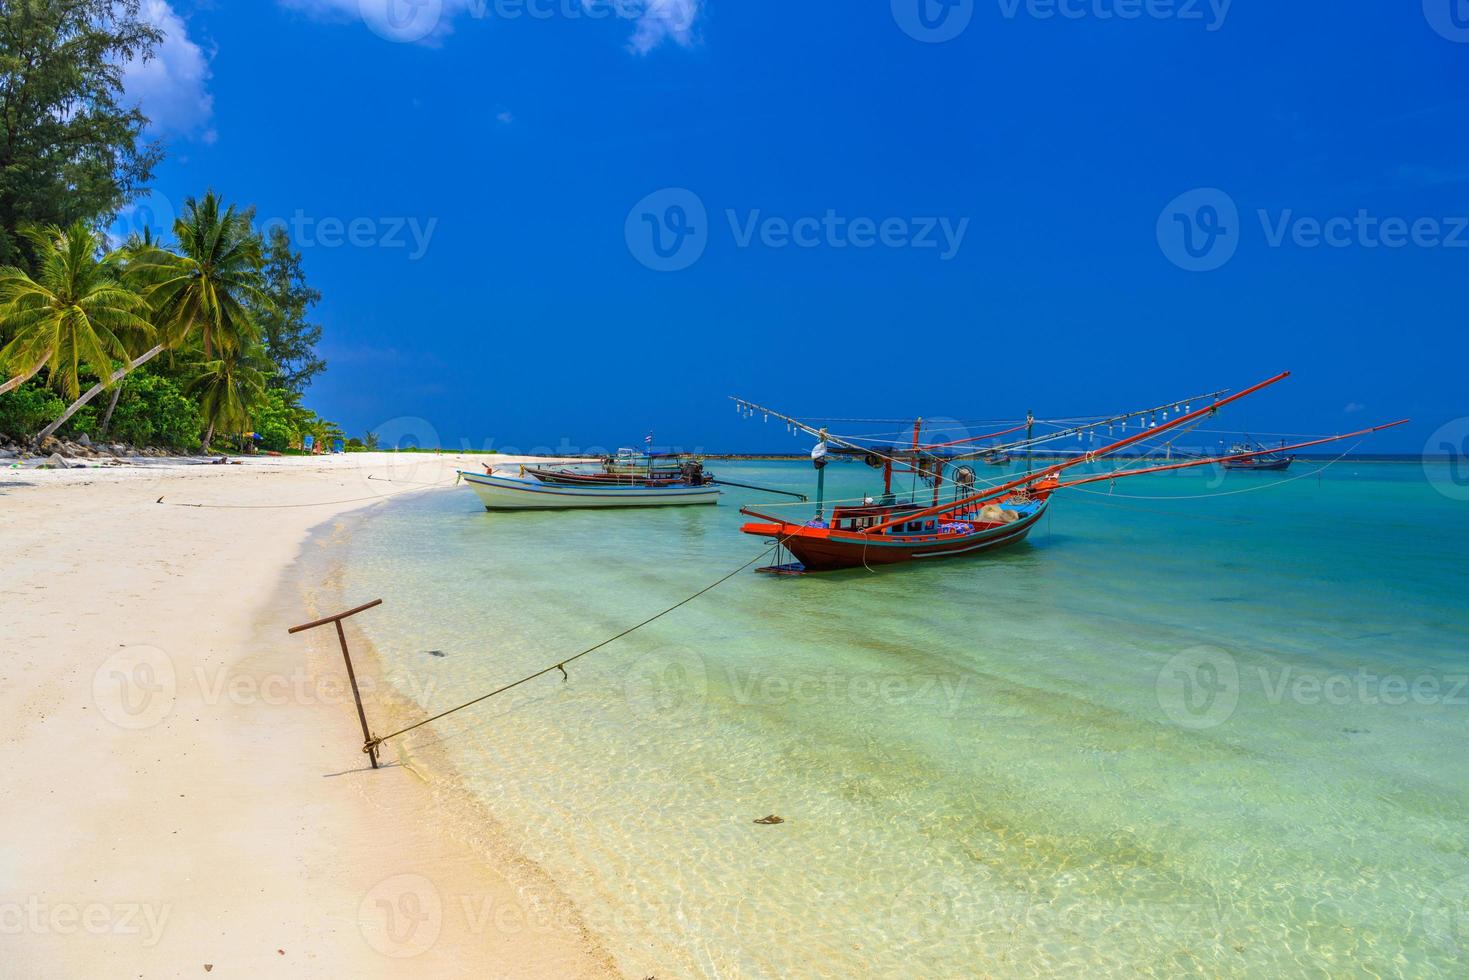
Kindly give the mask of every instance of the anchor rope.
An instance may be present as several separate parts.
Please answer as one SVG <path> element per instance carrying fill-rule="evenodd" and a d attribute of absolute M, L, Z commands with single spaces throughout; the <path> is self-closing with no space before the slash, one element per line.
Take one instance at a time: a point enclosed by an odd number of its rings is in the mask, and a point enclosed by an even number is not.
<path fill-rule="evenodd" d="M 388 740 L 399 737 L 431 723 L 461 711 L 553 672 L 560 671 L 565 679 L 565 666 L 591 654 L 651 624 L 712 591 L 781 547 L 792 535 L 787 535 L 774 543 L 752 558 L 700 590 L 640 622 L 569 657 L 564 658 L 549 666 L 466 702 L 438 713 L 387 735 L 372 738 L 364 746 L 363 752 L 370 752 Z"/>

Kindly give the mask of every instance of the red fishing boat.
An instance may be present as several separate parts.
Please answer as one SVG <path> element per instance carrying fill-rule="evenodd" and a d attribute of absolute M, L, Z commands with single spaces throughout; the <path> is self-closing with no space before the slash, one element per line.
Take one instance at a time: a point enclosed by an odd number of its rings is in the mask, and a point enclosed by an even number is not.
<path fill-rule="evenodd" d="M 954 446 L 990 440 L 1016 429 L 942 443 L 920 444 L 917 422 L 911 447 L 869 446 L 856 437 L 843 437 L 743 399 L 734 399 L 743 414 L 778 418 L 794 430 L 818 437 L 812 458 L 818 474 L 817 512 L 813 520 L 799 521 L 742 508 L 742 513 L 755 519 L 741 527 L 742 532 L 773 541 L 794 559 L 761 570 L 785 574 L 821 572 L 975 554 L 1019 543 L 1043 516 L 1056 492 L 1090 483 L 1213 464 L 1238 463 L 1260 456 L 1361 436 L 1406 423 L 1406 419 L 1345 434 L 1320 438 L 1275 450 L 1250 450 L 1141 467 L 1136 457 L 1117 457 L 1123 451 L 1171 432 L 1184 433 L 1227 406 L 1288 378 L 1286 371 L 1236 393 L 1219 392 L 1056 429 L 1036 438 L 1034 417 L 1026 418 L 1026 438 L 1003 446 L 955 453 Z M 884 473 L 884 492 L 880 498 L 834 507 L 828 517 L 824 508 L 824 467 L 830 454 L 858 455 Z M 980 487 L 973 469 L 960 461 L 986 457 L 997 452 L 1027 455 L 1025 474 Z M 1080 442 L 1097 441 L 1101 432 L 1126 431 L 1130 422 L 1139 430 L 1094 449 L 1071 452 L 1068 458 L 1038 468 L 1032 465 L 1035 453 L 1057 454 L 1052 443 L 1074 435 Z M 1117 468 L 1068 480 L 1062 477 L 1072 468 L 1110 458 L 1128 459 Z M 893 476 L 899 473 L 911 473 L 924 487 L 901 501 L 893 488 Z"/>

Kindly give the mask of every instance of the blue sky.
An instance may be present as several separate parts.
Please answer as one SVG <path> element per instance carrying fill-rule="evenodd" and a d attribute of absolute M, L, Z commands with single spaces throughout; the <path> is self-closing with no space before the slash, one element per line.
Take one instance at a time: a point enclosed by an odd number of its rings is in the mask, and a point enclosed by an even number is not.
<path fill-rule="evenodd" d="M 1288 367 L 1296 377 L 1229 415 L 1228 425 L 1253 431 L 1336 432 L 1410 414 L 1416 422 L 1363 448 L 1416 453 L 1441 425 L 1469 415 L 1463 379 L 1469 234 L 1469 19 L 1439 0 L 1335 10 L 1241 0 L 975 0 L 808 4 L 754 0 L 601 0 L 594 17 L 573 0 L 147 0 L 172 37 L 162 59 L 129 81 L 169 146 L 150 213 L 162 214 L 210 186 L 295 230 L 320 306 L 329 366 L 307 403 L 353 432 L 430 424 L 447 446 L 578 447 L 633 445 L 651 427 L 660 444 L 709 449 L 800 448 L 779 429 L 736 418 L 731 392 L 807 415 L 986 418 L 1107 412 L 1253 381 Z"/>

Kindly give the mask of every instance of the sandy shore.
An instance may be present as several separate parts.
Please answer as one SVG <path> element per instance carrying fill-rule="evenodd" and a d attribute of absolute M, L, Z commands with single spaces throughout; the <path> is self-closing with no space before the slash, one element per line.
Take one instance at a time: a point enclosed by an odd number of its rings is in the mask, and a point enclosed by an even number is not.
<path fill-rule="evenodd" d="M 326 976 L 594 977 L 616 975 L 610 958 L 537 867 L 510 858 L 491 860 L 468 819 L 410 769 L 396 764 L 374 773 L 364 768 L 360 732 L 332 630 L 287 637 L 284 626 L 336 611 L 330 582 L 316 594 L 282 587 L 312 528 L 387 497 L 452 483 L 455 467 L 476 468 L 483 457 L 361 454 L 335 458 L 250 460 L 239 466 L 175 464 L 58 471 L 0 470 L 0 624 L 0 709 L 6 762 L 0 769 L 0 939 L 7 976 Z"/>

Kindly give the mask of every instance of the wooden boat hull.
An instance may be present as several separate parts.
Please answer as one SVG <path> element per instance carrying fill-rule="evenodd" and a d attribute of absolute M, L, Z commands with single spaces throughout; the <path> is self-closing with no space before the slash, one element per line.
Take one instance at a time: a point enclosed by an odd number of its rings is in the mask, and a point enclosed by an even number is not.
<path fill-rule="evenodd" d="M 460 471 L 461 479 L 474 490 L 487 510 L 540 510 L 684 506 L 717 504 L 720 491 L 718 487 L 685 485 L 668 487 L 587 486 L 583 487 L 548 485 L 534 480 L 477 474 Z"/>
<path fill-rule="evenodd" d="M 1288 470 L 1294 460 L 1294 457 L 1282 459 L 1257 461 L 1253 460 L 1244 460 L 1226 461 L 1221 464 L 1225 470 L 1234 471 L 1279 472 Z"/>
<path fill-rule="evenodd" d="M 660 487 L 674 485 L 687 485 L 676 472 L 657 477 L 636 474 L 596 473 L 579 473 L 568 471 L 560 471 L 526 467 L 524 471 L 526 475 L 548 485 L 567 486 L 627 486 Z"/>
<path fill-rule="evenodd" d="M 971 555 L 1019 543 L 1045 514 L 1047 500 L 1040 500 L 1017 521 L 1007 524 L 973 523 L 974 532 L 963 534 L 929 534 L 907 535 L 868 534 L 786 524 L 750 523 L 741 528 L 745 533 L 782 541 L 783 546 L 807 572 L 822 572 L 858 567 L 872 567 L 929 559 Z"/>

